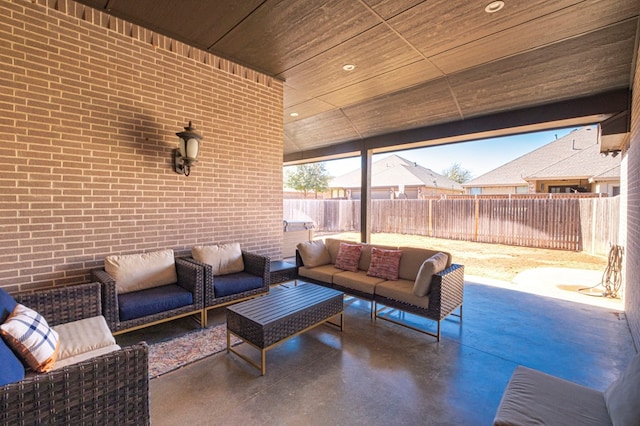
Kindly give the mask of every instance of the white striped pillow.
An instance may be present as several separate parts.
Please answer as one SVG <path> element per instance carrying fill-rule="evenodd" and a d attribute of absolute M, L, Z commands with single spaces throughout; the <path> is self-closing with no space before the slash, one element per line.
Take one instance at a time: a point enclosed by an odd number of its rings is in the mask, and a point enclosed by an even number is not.
<path fill-rule="evenodd" d="M 13 312 L 7 319 L 4 324 L 0 325 L 0 332 L 8 345 L 17 353 L 28 366 L 37 372 L 45 372 L 52 369 L 56 360 L 59 347 L 58 334 L 52 329 L 48 325 L 45 319 L 37 312 L 21 304 L 17 304 Z"/>

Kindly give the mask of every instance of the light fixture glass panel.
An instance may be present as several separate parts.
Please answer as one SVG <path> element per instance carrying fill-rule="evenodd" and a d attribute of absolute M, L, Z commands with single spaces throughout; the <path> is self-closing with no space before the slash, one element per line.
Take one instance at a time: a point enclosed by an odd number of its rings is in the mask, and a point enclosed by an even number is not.
<path fill-rule="evenodd" d="M 187 149 L 185 140 L 181 138 L 179 138 L 179 148 L 180 154 L 182 157 L 186 157 Z"/>
<path fill-rule="evenodd" d="M 192 138 L 187 141 L 186 152 L 186 158 L 193 159 L 193 160 L 197 159 L 199 148 L 199 142 L 196 138 Z"/>

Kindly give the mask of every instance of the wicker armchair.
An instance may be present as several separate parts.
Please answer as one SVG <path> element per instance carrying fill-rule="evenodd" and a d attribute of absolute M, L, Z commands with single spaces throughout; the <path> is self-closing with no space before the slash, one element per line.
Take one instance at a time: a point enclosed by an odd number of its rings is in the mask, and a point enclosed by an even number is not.
<path fill-rule="evenodd" d="M 191 303 L 170 309 L 126 320 L 121 319 L 120 296 L 117 291 L 115 279 L 108 274 L 103 268 L 92 270 L 92 278 L 102 284 L 102 313 L 114 335 L 120 334 L 179 318 L 199 314 L 201 323 L 204 327 L 203 301 L 204 297 L 203 285 L 204 281 L 204 273 L 202 267 L 180 258 L 175 258 L 175 264 L 178 282 L 172 285 L 164 286 L 136 292 L 139 296 L 162 297 L 163 290 L 167 290 L 166 297 L 171 299 L 173 295 L 168 292 L 177 288 L 189 291 L 192 295 Z"/>
<path fill-rule="evenodd" d="M 29 375 L 23 380 L 0 387 L 0 425 L 14 425 L 41 424 L 45 425 L 78 424 L 133 424 L 142 425 L 149 424 L 148 346 L 140 343 L 49 372 Z M 14 296 L 17 301 L 41 313 L 51 326 L 101 315 L 100 283 L 91 283 L 75 286 L 52 289 Z"/>
<path fill-rule="evenodd" d="M 244 271 L 232 274 L 214 277 L 211 265 L 197 261 L 191 257 L 184 259 L 204 268 L 204 286 L 205 290 L 203 316 L 204 325 L 206 326 L 207 311 L 219 307 L 254 297 L 259 295 L 268 293 L 270 286 L 270 258 L 253 253 L 242 251 L 242 255 L 244 266 Z M 242 290 L 231 294 L 220 295 L 216 293 L 216 289 L 215 280 L 230 280 L 241 281 L 245 279 L 253 280 L 258 277 L 261 281 L 259 286 Z"/>

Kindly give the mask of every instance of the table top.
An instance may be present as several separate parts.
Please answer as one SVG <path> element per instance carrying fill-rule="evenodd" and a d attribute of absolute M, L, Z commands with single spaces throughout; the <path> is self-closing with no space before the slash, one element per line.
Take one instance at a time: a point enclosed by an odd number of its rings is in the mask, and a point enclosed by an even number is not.
<path fill-rule="evenodd" d="M 295 264 L 280 260 L 276 260 L 278 261 L 271 261 L 270 264 L 270 272 L 278 272 L 289 269 L 298 268 Z"/>
<path fill-rule="evenodd" d="M 294 315 L 318 304 L 336 297 L 343 297 L 344 293 L 332 289 L 309 283 L 299 282 L 299 285 L 289 288 L 282 288 L 272 289 L 269 294 L 229 306 L 227 310 L 253 321 L 258 324 L 263 325 Z"/>

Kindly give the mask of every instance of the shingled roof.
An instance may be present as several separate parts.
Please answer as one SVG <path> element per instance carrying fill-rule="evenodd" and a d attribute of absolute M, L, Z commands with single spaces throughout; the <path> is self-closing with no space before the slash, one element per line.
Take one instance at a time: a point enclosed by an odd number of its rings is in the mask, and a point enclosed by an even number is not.
<path fill-rule="evenodd" d="M 412 186 L 420 186 L 434 188 L 444 188 L 462 191 L 463 189 L 459 183 L 452 180 L 429 169 L 394 154 L 377 161 L 372 164 L 371 182 L 371 187 L 398 187 L 399 185 Z M 358 169 L 332 179 L 329 185 L 330 188 L 360 188 L 361 171 Z"/>
<path fill-rule="evenodd" d="M 587 179 L 596 177 L 600 180 L 619 179 L 620 175 L 620 158 L 610 156 L 604 157 L 600 154 L 597 129 L 593 127 L 584 127 L 573 131 L 567 135 L 541 147 L 495 169 L 463 184 L 464 187 L 501 186 L 519 186 L 526 185 L 528 180 Z"/>

